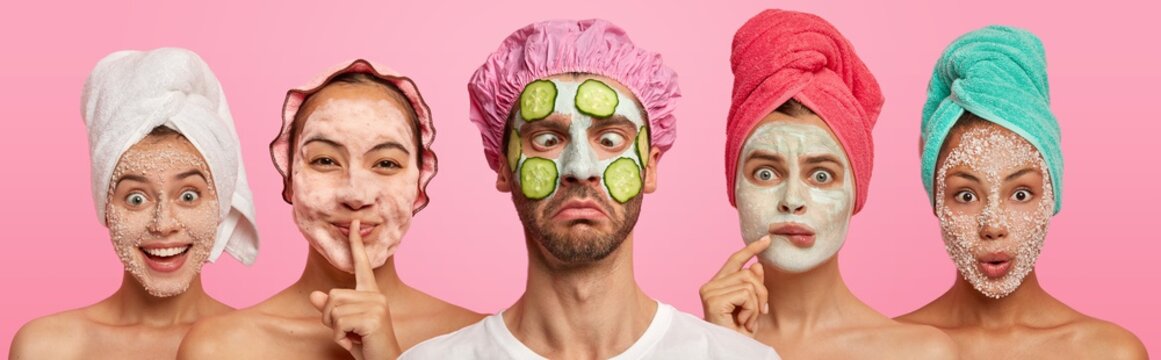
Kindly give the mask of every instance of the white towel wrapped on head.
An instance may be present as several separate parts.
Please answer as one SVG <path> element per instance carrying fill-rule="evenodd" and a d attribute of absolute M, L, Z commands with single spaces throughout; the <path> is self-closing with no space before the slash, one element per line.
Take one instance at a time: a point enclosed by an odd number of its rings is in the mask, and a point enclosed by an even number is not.
<path fill-rule="evenodd" d="M 121 51 L 110 54 L 99 62 L 86 81 L 82 97 L 82 111 L 89 135 L 93 197 L 99 220 L 104 225 L 106 220 L 105 209 L 112 173 L 122 154 L 159 126 L 166 126 L 180 133 L 192 143 L 205 159 L 210 169 L 218 197 L 220 213 L 220 223 L 209 260 L 214 262 L 224 250 L 246 265 L 252 264 L 258 254 L 258 241 L 252 196 L 242 162 L 239 141 L 221 86 L 214 75 L 198 55 L 186 49 L 163 48 L 149 51 Z"/>

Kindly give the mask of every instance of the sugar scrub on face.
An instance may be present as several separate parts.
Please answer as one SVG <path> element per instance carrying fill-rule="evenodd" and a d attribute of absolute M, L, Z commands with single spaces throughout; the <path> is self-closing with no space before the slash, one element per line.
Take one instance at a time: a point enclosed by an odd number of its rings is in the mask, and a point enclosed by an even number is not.
<path fill-rule="evenodd" d="M 127 272 L 131 273 L 143 286 L 148 293 L 161 298 L 183 293 L 200 271 L 210 254 L 218 225 L 218 203 L 209 168 L 199 153 L 187 140 L 178 136 L 163 135 L 147 137 L 124 153 L 113 172 L 106 209 L 106 221 L 114 247 Z"/>
<path fill-rule="evenodd" d="M 1013 133 L 989 127 L 977 127 L 964 132 L 958 145 L 950 150 L 936 177 L 936 210 L 946 248 L 962 276 L 978 291 L 991 298 L 1001 298 L 1014 292 L 1035 266 L 1046 236 L 1048 222 L 1053 212 L 1053 191 L 1045 163 L 1038 151 Z M 1004 191 L 1005 178 L 1022 169 L 1032 169 L 1042 176 L 1042 192 L 1034 206 L 1020 206 L 1034 195 L 1030 192 L 1020 193 L 1020 189 Z M 981 177 L 979 186 L 982 194 L 966 189 L 949 189 L 947 182 L 949 173 L 958 168 Z M 954 206 L 945 198 L 949 191 L 955 191 L 953 202 L 957 202 Z M 1004 275 L 989 277 L 986 271 Z M 984 235 L 993 233 L 1005 235 L 1001 236 Z"/>

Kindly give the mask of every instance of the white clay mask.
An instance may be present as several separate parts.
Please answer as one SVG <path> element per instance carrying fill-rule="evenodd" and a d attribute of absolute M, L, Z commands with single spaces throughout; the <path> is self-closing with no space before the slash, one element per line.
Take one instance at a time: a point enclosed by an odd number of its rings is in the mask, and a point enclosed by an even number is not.
<path fill-rule="evenodd" d="M 649 154 L 649 139 L 641 109 L 631 98 L 598 80 L 568 81 L 551 79 L 535 81 L 527 85 L 518 102 L 515 114 L 510 121 L 508 156 L 509 168 L 513 170 L 515 182 L 525 197 L 534 200 L 549 199 L 554 195 L 564 177 L 580 179 L 600 178 L 603 192 L 608 198 L 623 204 L 642 193 L 645 162 Z M 521 137 L 526 127 L 547 117 L 561 115 L 571 118 L 566 132 L 540 132 L 526 135 L 528 145 L 549 148 L 562 142 L 567 144 L 553 157 L 529 157 L 524 148 L 526 141 Z M 609 132 L 600 134 L 593 145 L 591 129 L 597 124 L 611 118 L 626 119 L 636 131 L 628 134 Z M 618 154 L 601 159 L 594 146 L 622 149 Z"/>
<path fill-rule="evenodd" d="M 114 247 L 126 271 L 133 275 L 149 294 L 159 297 L 167 297 L 184 293 L 209 257 L 219 221 L 218 203 L 208 166 L 193 146 L 185 139 L 172 135 L 150 136 L 132 147 L 122 155 L 112 175 L 106 209 L 106 221 Z"/>
<path fill-rule="evenodd" d="M 991 298 L 1001 298 L 1014 292 L 1033 269 L 1045 240 L 1048 222 L 1053 212 L 1053 193 L 1047 168 L 1038 151 L 1013 133 L 989 127 L 967 129 L 963 134 L 959 144 L 950 150 L 936 177 L 936 213 L 940 220 L 942 235 L 947 250 L 961 274 L 976 290 Z M 1029 168 L 1042 178 L 1038 180 L 1024 180 L 1041 186 L 1041 193 L 1021 182 L 1028 174 L 1021 176 L 1016 173 Z M 964 174 L 979 180 L 970 182 Z"/>
<path fill-rule="evenodd" d="M 745 142 L 735 184 L 736 203 L 744 242 L 748 244 L 770 235 L 772 243 L 760 256 L 763 262 L 792 273 L 806 272 L 834 256 L 844 243 L 853 205 L 853 182 L 849 163 L 842 148 L 824 128 L 816 125 L 775 121 L 761 124 Z"/>
<path fill-rule="evenodd" d="M 379 268 L 395 252 L 412 219 L 414 203 L 418 195 L 418 181 L 419 167 L 415 160 L 416 149 L 411 120 L 399 104 L 384 99 L 366 98 L 328 98 L 308 116 L 295 146 L 292 168 L 292 197 L 295 222 L 312 247 L 338 269 L 354 273 L 348 238 L 351 231 L 360 231 L 364 239 L 366 252 L 372 267 Z M 361 229 L 350 229 L 350 223 L 355 219 L 361 220 Z"/>

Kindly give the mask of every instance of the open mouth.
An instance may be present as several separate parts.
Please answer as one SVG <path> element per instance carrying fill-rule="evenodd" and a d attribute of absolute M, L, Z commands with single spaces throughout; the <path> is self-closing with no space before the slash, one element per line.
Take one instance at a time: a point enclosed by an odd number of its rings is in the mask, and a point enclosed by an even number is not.
<path fill-rule="evenodd" d="M 181 268 L 192 245 L 188 244 L 177 246 L 140 246 L 139 248 L 144 256 L 146 264 L 152 269 L 159 272 L 172 272 Z"/>

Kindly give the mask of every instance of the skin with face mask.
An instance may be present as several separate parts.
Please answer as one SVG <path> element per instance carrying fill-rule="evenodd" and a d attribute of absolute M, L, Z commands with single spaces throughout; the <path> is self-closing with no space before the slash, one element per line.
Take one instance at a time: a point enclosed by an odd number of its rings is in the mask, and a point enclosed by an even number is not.
<path fill-rule="evenodd" d="M 356 76 L 332 82 L 310 96 L 298 112 L 299 133 L 293 139 L 287 197 L 292 205 L 294 220 L 309 245 L 306 267 L 300 279 L 285 290 L 255 306 L 199 323 L 183 343 L 180 358 L 346 358 L 367 359 L 393 358 L 412 345 L 479 320 L 480 315 L 427 295 L 405 284 L 395 271 L 394 254 L 410 224 L 419 188 L 418 135 L 408 102 L 397 90 L 365 77 Z"/>
<path fill-rule="evenodd" d="M 650 148 L 644 161 L 634 155 L 634 141 L 644 123 L 640 108 L 628 89 L 610 78 L 585 74 L 562 74 L 547 78 L 563 89 L 558 95 L 554 113 L 541 120 L 527 122 L 516 116 L 509 125 L 519 134 L 505 141 L 521 141 L 521 158 L 551 158 L 561 172 L 551 195 L 539 200 L 529 199 L 521 190 L 520 166 L 527 166 L 527 161 L 513 170 L 506 163 L 499 168 L 496 186 L 501 192 L 510 192 L 525 230 L 525 242 L 529 251 L 529 270 L 525 294 L 503 313 L 504 322 L 519 342 L 536 353 L 549 358 L 607 358 L 625 351 L 649 325 L 659 305 L 637 286 L 632 271 L 632 234 L 644 195 L 655 190 L 659 150 Z M 594 118 L 577 111 L 572 90 L 589 79 L 601 81 L 616 91 L 622 99 L 612 117 Z M 610 195 L 604 174 L 612 162 L 621 157 L 633 158 L 643 177 L 641 193 L 621 204 Z M 572 339 L 563 342 L 554 339 Z"/>
<path fill-rule="evenodd" d="M 922 308 L 898 318 L 903 321 L 936 326 L 947 332 L 958 344 L 964 358 L 995 358 L 998 353 L 1013 358 L 1080 358 L 1147 359 L 1144 347 L 1134 335 L 1114 324 L 1083 315 L 1050 295 L 1039 285 L 1034 267 L 1046 238 L 1049 220 L 1054 211 L 1054 196 L 1051 179 L 1042 156 L 1032 144 L 1006 128 L 967 114 L 952 129 L 939 156 L 935 181 L 935 213 L 939 220 L 944 243 L 958 271 L 956 281 L 946 293 Z"/>
<path fill-rule="evenodd" d="M 872 309 L 853 295 L 842 280 L 838 267 L 838 252 L 845 240 L 854 202 L 855 188 L 851 166 L 842 146 L 823 120 L 801 104 L 792 101 L 767 116 L 755 125 L 743 145 L 734 186 L 743 239 L 747 245 L 730 257 L 720 271 L 699 290 L 706 320 L 742 333 L 773 347 L 785 358 L 955 358 L 955 344 L 936 328 L 898 323 Z M 753 257 L 759 259 L 754 265 L 745 266 Z"/>
<path fill-rule="evenodd" d="M 34 320 L 23 327 L 15 337 L 10 354 L 11 359 L 67 358 L 138 358 L 142 357 L 169 358 L 176 356 L 179 344 L 194 322 L 202 318 L 227 313 L 230 308 L 207 295 L 202 288 L 199 271 L 209 256 L 218 224 L 218 202 L 208 165 L 193 145 L 181 135 L 166 128 L 159 128 L 122 154 L 111 179 L 106 210 L 106 220 L 114 248 L 124 267 L 121 287 L 110 297 L 96 304 Z"/>

